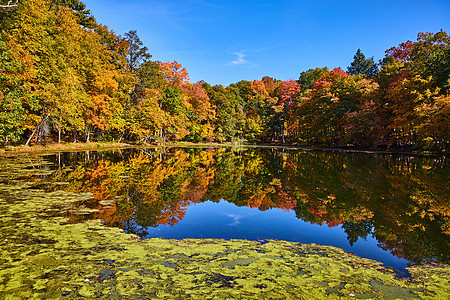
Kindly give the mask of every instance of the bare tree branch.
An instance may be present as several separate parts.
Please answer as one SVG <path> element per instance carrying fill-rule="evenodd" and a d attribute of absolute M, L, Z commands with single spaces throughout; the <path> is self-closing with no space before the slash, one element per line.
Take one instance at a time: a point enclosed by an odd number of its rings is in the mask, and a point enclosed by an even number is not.
<path fill-rule="evenodd" d="M 9 4 L 4 5 L 0 5 L 0 8 L 6 8 L 13 7 L 17 6 L 19 0 L 9 0 L 8 3 Z"/>

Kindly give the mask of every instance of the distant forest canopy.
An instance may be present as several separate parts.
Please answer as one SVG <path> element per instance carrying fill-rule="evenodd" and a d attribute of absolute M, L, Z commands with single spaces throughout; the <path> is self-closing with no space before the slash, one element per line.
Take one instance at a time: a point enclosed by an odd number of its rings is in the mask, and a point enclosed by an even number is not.
<path fill-rule="evenodd" d="M 408 41 L 387 50 L 384 58 L 377 63 L 358 50 L 348 70 L 319 68 L 301 72 L 299 79 L 283 81 L 268 77 L 251 81 L 240 81 L 225 87 L 220 85 L 212 86 L 205 82 L 190 83 L 187 69 L 177 62 L 153 61 L 148 49 L 133 30 L 121 36 L 99 23 L 80 0 L 21 0 L 10 2 L 17 6 L 0 9 L 0 145 L 39 143 L 53 141 L 96 141 L 163 142 L 168 141 L 217 142 L 242 140 L 254 143 L 279 143 L 304 145 L 398 148 L 403 149 L 446 150 L 450 140 L 449 118 L 450 114 L 450 36 L 444 31 L 433 33 L 419 33 L 416 42 Z"/>

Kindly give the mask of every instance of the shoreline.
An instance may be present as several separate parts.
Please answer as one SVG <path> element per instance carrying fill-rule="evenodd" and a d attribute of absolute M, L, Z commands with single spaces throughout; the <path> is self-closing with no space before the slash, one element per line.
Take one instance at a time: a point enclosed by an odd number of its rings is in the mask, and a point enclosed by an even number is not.
<path fill-rule="evenodd" d="M 6 157 L 24 154 L 40 154 L 50 152 L 61 152 L 84 151 L 95 150 L 133 148 L 137 146 L 130 144 L 126 143 L 108 142 L 95 142 L 85 143 L 79 142 L 81 143 L 56 143 L 27 146 L 22 145 L 18 146 L 9 146 L 0 148 L 0 157 Z"/>
<path fill-rule="evenodd" d="M 171 148 L 175 147 L 186 148 L 223 148 L 223 147 L 240 149 L 249 148 L 270 148 L 292 150 L 319 151 L 333 151 L 353 153 L 360 153 L 398 155 L 427 156 L 447 156 L 447 152 L 443 152 L 420 150 L 412 151 L 408 150 L 374 149 L 368 149 L 348 147 L 329 147 L 312 146 L 292 145 L 270 144 L 249 144 L 228 142 L 222 143 L 205 143 L 179 142 L 160 144 L 152 144 L 148 143 L 138 144 L 111 142 L 94 142 L 86 143 L 82 142 L 72 143 L 63 143 L 40 144 L 28 146 L 21 145 L 17 146 L 7 146 L 0 149 L 0 157 L 8 157 L 25 154 L 41 154 L 59 152 L 88 151 L 134 148 Z"/>

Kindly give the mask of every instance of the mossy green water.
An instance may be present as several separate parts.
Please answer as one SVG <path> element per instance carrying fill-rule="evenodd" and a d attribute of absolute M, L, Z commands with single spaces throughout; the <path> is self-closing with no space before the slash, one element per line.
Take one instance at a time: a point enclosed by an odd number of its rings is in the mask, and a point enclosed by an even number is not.
<path fill-rule="evenodd" d="M 86 213 L 71 204 L 91 197 L 91 194 L 81 194 L 59 191 L 47 192 L 38 188 L 24 175 L 31 171 L 36 175 L 49 173 L 46 168 L 30 168 L 30 162 L 23 161 L 23 166 L 27 165 L 27 170 L 21 170 L 19 162 L 15 162 L 14 166 L 3 163 L 0 188 L 0 299 L 64 299 L 87 298 L 118 299 L 326 299 L 350 298 L 419 299 L 449 299 L 449 287 L 450 269 L 447 265 L 416 266 L 409 269 L 413 277 L 406 279 L 397 278 L 392 271 L 375 261 L 355 256 L 335 247 L 270 240 L 266 243 L 242 240 L 193 239 L 177 240 L 157 239 L 141 240 L 136 236 L 123 233 L 120 229 L 105 227 L 98 219 L 76 224 L 68 224 L 65 215 Z"/>

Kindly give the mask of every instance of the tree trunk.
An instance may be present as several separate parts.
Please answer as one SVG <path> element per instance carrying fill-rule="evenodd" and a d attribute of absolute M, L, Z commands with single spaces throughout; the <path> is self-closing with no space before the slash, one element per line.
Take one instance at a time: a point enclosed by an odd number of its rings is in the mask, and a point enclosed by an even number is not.
<path fill-rule="evenodd" d="M 89 124 L 87 124 L 86 129 L 86 143 L 89 143 L 90 141 L 90 128 Z"/>
<path fill-rule="evenodd" d="M 73 131 L 73 136 L 74 140 L 73 138 L 73 143 L 76 143 L 77 141 L 76 137 L 77 135 L 77 130 L 76 125 Z"/>
<path fill-rule="evenodd" d="M 118 143 L 121 143 L 124 138 L 124 137 L 126 133 L 126 129 L 125 129 L 122 134 L 118 141 Z"/>
<path fill-rule="evenodd" d="M 45 121 L 47 118 L 47 116 L 46 116 L 42 118 L 41 122 L 36 125 L 35 129 L 25 144 L 25 146 L 29 146 L 30 141 L 31 141 L 34 136 L 39 130 L 41 126 Z"/>
<path fill-rule="evenodd" d="M 280 125 L 282 137 L 282 143 L 285 144 L 285 140 L 284 127 L 283 121 L 280 117 Z"/>
<path fill-rule="evenodd" d="M 29 146 L 29 144 L 31 140 L 35 134 L 40 124 L 36 125 L 35 129 L 28 139 L 26 143 L 25 142 L 25 146 Z"/>
<path fill-rule="evenodd" d="M 58 131 L 58 143 L 61 143 L 61 129 L 58 125 L 57 127 Z"/>

